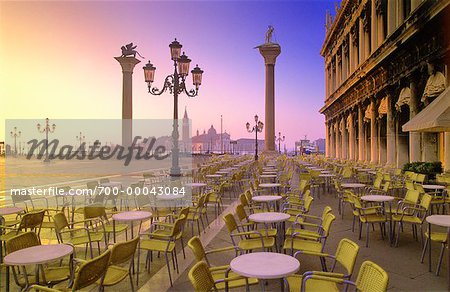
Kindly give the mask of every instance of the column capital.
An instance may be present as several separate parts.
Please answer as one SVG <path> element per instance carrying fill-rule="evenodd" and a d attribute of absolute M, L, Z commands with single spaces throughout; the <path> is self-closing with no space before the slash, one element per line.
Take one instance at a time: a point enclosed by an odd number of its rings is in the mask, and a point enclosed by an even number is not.
<path fill-rule="evenodd" d="M 134 57 L 114 57 L 120 64 L 122 68 L 122 72 L 133 73 L 133 70 L 136 64 L 140 63 L 141 61 Z"/>
<path fill-rule="evenodd" d="M 258 47 L 260 53 L 263 57 L 266 65 L 275 65 L 276 59 L 281 52 L 281 48 L 279 44 L 269 43 L 271 44 L 265 44 Z"/>

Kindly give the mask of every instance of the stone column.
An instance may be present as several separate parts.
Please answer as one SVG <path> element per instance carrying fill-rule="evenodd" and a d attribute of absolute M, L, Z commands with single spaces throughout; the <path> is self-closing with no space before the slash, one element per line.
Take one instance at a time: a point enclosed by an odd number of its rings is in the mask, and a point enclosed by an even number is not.
<path fill-rule="evenodd" d="M 349 133 L 349 149 L 348 153 L 349 153 L 348 157 L 350 160 L 354 160 L 355 158 L 355 148 L 354 150 L 355 142 L 355 137 L 353 121 L 353 114 L 350 112 L 347 119 L 346 123 Z"/>
<path fill-rule="evenodd" d="M 371 52 L 375 51 L 378 46 L 377 40 L 378 34 L 377 30 L 378 26 L 377 16 L 376 5 L 376 1 L 378 0 L 371 0 L 371 10 L 370 8 L 371 16 L 371 22 L 370 26 L 371 32 Z"/>
<path fill-rule="evenodd" d="M 330 132 L 330 141 L 331 139 L 330 147 L 330 153 L 331 157 L 335 158 L 336 156 L 335 136 L 335 134 L 334 123 L 331 121 L 329 122 Z"/>
<path fill-rule="evenodd" d="M 341 51 L 342 59 L 342 79 L 341 83 L 343 83 L 347 78 L 347 68 L 348 66 L 347 61 L 347 57 L 348 49 L 346 41 L 342 46 L 342 53 Z"/>
<path fill-rule="evenodd" d="M 448 172 L 449 170 L 450 172 L 450 132 L 445 132 L 444 137 L 444 161 L 445 159 L 444 171 Z"/>
<path fill-rule="evenodd" d="M 328 98 L 329 94 L 328 85 L 329 87 L 329 78 L 328 80 L 329 72 L 329 68 L 327 64 L 325 64 L 325 90 L 326 98 Z"/>
<path fill-rule="evenodd" d="M 339 136 L 340 135 L 339 124 L 339 120 L 337 120 L 334 125 L 335 129 L 335 140 L 336 156 L 334 157 L 339 158 L 341 158 L 340 151 L 341 148 Z"/>
<path fill-rule="evenodd" d="M 375 101 L 373 98 L 371 101 L 371 113 L 370 130 L 371 144 L 370 142 L 371 147 L 370 156 L 370 162 L 373 163 L 377 163 L 378 161 L 377 133 L 376 118 L 376 110 Z"/>
<path fill-rule="evenodd" d="M 339 48 L 338 51 L 336 55 L 336 89 L 338 89 L 340 87 L 342 79 L 342 65 L 341 60 L 342 62 L 341 55 L 341 51 Z"/>
<path fill-rule="evenodd" d="M 332 59 L 331 66 L 331 88 L 330 95 L 333 94 L 336 88 L 335 86 L 336 82 L 336 77 L 335 72 L 336 64 L 335 60 Z"/>
<path fill-rule="evenodd" d="M 387 35 L 389 35 L 393 33 L 397 26 L 397 2 L 399 1 L 395 1 L 391 0 L 392 1 L 387 1 Z"/>
<path fill-rule="evenodd" d="M 347 159 L 348 159 L 348 142 L 349 144 L 347 132 L 346 121 L 345 116 L 342 116 L 341 120 L 342 126 L 342 148 L 342 158 Z"/>
<path fill-rule="evenodd" d="M 403 23 L 404 19 L 404 1 L 393 1 L 397 3 L 397 27 L 401 25 Z"/>
<path fill-rule="evenodd" d="M 387 154 L 387 165 L 394 165 L 395 163 L 395 155 L 396 151 L 395 138 L 395 128 L 394 111 L 392 95 L 389 93 L 387 96 L 387 123 L 386 136 L 387 142 L 386 140 Z"/>
<path fill-rule="evenodd" d="M 412 12 L 419 6 L 422 1 L 423 0 L 411 0 L 411 12 Z"/>
<path fill-rule="evenodd" d="M 349 40 L 348 44 L 349 54 L 349 71 L 347 75 L 348 75 L 347 77 L 351 75 L 354 71 L 354 66 L 355 68 L 354 61 L 354 53 L 353 38 L 353 34 L 351 33 L 349 33 Z M 354 28 L 353 26 L 351 30 L 355 29 Z"/>
<path fill-rule="evenodd" d="M 410 132 L 409 135 L 409 146 L 410 162 L 416 162 L 421 160 L 420 137 L 420 133 L 416 132 Z M 410 83 L 410 87 L 411 95 L 409 107 L 410 109 L 410 120 L 419 112 L 418 107 L 418 90 L 416 82 L 413 79 Z"/>
<path fill-rule="evenodd" d="M 437 145 L 438 141 L 437 137 L 437 133 L 421 133 L 422 137 L 422 161 L 427 162 L 439 161 L 438 160 Z"/>
<path fill-rule="evenodd" d="M 385 13 L 385 8 L 383 5 L 382 1 L 381 0 L 376 8 L 377 8 L 377 43 L 378 47 L 382 44 L 385 38 L 384 32 L 385 26 L 384 28 L 383 16 L 386 12 Z"/>
<path fill-rule="evenodd" d="M 114 57 L 120 63 L 122 70 L 123 77 L 122 94 L 122 145 L 127 146 L 131 145 L 133 139 L 132 136 L 132 78 L 133 70 L 136 64 L 141 63 L 138 59 L 134 57 Z"/>
<path fill-rule="evenodd" d="M 365 51 L 364 49 L 365 39 L 364 24 L 362 18 L 359 18 L 359 39 L 358 37 L 359 43 L 359 47 L 358 45 L 359 53 L 359 57 L 358 64 L 362 64 L 364 61 L 365 60 L 364 55 Z"/>
<path fill-rule="evenodd" d="M 274 152 L 275 150 L 275 82 L 274 69 L 276 61 L 277 56 L 281 53 L 281 47 L 277 44 L 271 43 L 267 43 L 259 47 L 259 50 L 264 59 L 265 63 L 265 79 L 266 77 L 265 87 L 265 151 Z"/>
<path fill-rule="evenodd" d="M 325 155 L 326 157 L 330 157 L 329 150 L 329 145 L 330 141 L 329 130 L 328 122 L 325 122 L 326 133 L 325 150 Z"/>
<path fill-rule="evenodd" d="M 407 133 L 404 133 L 401 129 L 401 125 L 400 127 L 399 122 L 398 118 L 395 122 L 396 126 L 396 145 L 397 155 L 396 166 L 400 168 L 406 163 L 409 162 L 408 154 L 408 150 L 409 144 L 407 138 L 402 135 L 407 135 Z"/>
<path fill-rule="evenodd" d="M 359 161 L 364 161 L 364 139 L 365 141 L 364 134 L 364 120 L 363 122 L 364 115 L 362 107 L 362 105 L 361 103 L 358 107 L 358 137 L 359 135 L 358 142 L 358 157 Z"/>

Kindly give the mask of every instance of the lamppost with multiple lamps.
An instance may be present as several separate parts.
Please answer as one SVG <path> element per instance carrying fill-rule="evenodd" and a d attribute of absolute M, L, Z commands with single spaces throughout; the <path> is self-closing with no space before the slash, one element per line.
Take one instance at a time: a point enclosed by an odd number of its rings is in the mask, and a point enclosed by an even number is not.
<path fill-rule="evenodd" d="M 281 153 L 281 142 L 284 142 L 285 140 L 285 136 L 283 136 L 285 135 L 281 136 L 281 132 L 279 132 L 278 137 L 278 139 L 275 135 L 275 139 L 278 143 L 278 148 L 280 155 Z"/>
<path fill-rule="evenodd" d="M 259 118 L 256 114 L 254 118 L 255 122 L 255 126 L 251 127 L 250 128 L 250 124 L 248 121 L 246 124 L 247 131 L 250 133 L 255 132 L 255 161 L 259 160 L 258 159 L 258 132 L 261 133 L 265 124 L 258 120 L 260 119 Z"/>
<path fill-rule="evenodd" d="M 46 149 L 45 148 L 46 154 L 46 158 L 45 156 L 44 162 L 50 162 L 48 152 L 48 134 L 54 132 L 56 128 L 56 126 L 57 125 L 53 124 L 50 126 L 48 117 L 45 120 L 45 126 L 41 128 L 41 124 L 37 123 L 37 128 L 40 133 L 44 133 L 45 131 L 46 137 L 46 141 L 45 145 Z"/>
<path fill-rule="evenodd" d="M 11 137 L 14 138 L 14 154 L 16 157 L 18 153 L 17 150 L 17 138 L 20 138 L 21 136 L 21 131 L 17 131 L 17 127 L 15 127 L 14 126 L 13 131 L 10 132 Z"/>
<path fill-rule="evenodd" d="M 171 59 L 173 61 L 174 69 L 174 73 L 165 78 L 163 87 L 161 90 L 151 86 L 154 78 L 156 68 L 150 61 L 142 68 L 144 69 L 145 81 L 148 85 L 148 92 L 153 95 L 160 95 L 168 90 L 173 95 L 174 101 L 173 124 L 173 128 L 172 137 L 173 141 L 172 156 L 172 166 L 170 170 L 170 177 L 177 177 L 181 176 L 181 173 L 179 165 L 179 151 L 178 142 L 179 138 L 178 123 L 178 95 L 184 92 L 187 96 L 192 97 L 197 96 L 199 87 L 202 81 L 202 75 L 203 71 L 197 65 L 191 72 L 195 89 L 188 90 L 186 87 L 186 78 L 189 72 L 189 67 L 191 60 L 183 53 L 181 56 L 181 50 L 182 46 L 176 39 L 168 46 L 170 47 Z"/>

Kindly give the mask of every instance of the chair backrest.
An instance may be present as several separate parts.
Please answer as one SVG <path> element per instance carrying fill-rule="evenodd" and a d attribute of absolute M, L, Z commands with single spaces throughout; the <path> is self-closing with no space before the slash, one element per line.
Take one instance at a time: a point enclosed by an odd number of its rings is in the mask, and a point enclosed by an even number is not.
<path fill-rule="evenodd" d="M 64 213 L 61 212 L 54 215 L 53 218 L 56 233 L 59 234 L 62 229 L 69 226 L 67 219 Z"/>
<path fill-rule="evenodd" d="M 374 189 L 381 189 L 382 179 L 382 178 L 377 177 L 374 182 Z"/>
<path fill-rule="evenodd" d="M 208 266 L 206 262 L 202 261 L 196 263 L 191 269 L 188 274 L 189 279 L 195 291 L 199 291 L 203 292 L 212 290 L 215 286 L 215 283 Z"/>
<path fill-rule="evenodd" d="M 420 207 L 421 207 L 428 211 L 432 201 L 433 197 L 429 194 L 424 194 L 421 199 L 420 203 Z"/>
<path fill-rule="evenodd" d="M 419 183 L 424 183 L 426 176 L 425 174 L 417 174 L 416 180 L 415 181 Z"/>
<path fill-rule="evenodd" d="M 335 256 L 336 257 L 336 261 L 340 263 L 346 270 L 348 275 L 350 276 L 353 272 L 357 257 L 360 249 L 359 245 L 352 241 L 346 238 L 344 238 L 339 242 Z"/>
<path fill-rule="evenodd" d="M 99 185 L 97 181 L 91 181 L 87 182 L 87 189 L 94 190 L 99 186 L 97 185 Z"/>
<path fill-rule="evenodd" d="M 187 219 L 188 218 L 184 215 L 180 215 L 176 221 L 175 221 L 172 229 L 170 235 L 172 237 L 174 237 L 183 232 L 183 227 Z"/>
<path fill-rule="evenodd" d="M 84 217 L 85 219 L 100 218 L 106 218 L 105 206 L 94 205 L 90 205 L 83 208 Z"/>
<path fill-rule="evenodd" d="M 238 218 L 241 222 L 247 219 L 248 217 L 244 207 L 242 204 L 238 204 L 236 207 L 236 214 Z"/>
<path fill-rule="evenodd" d="M 35 211 L 27 213 L 23 215 L 19 225 L 18 230 L 27 230 L 40 229 L 44 218 L 45 212 L 45 210 L 41 210 L 39 211 Z"/>
<path fill-rule="evenodd" d="M 322 213 L 322 218 L 321 216 L 322 221 L 324 220 L 327 214 L 331 213 L 332 209 L 330 206 L 325 206 Z"/>
<path fill-rule="evenodd" d="M 336 218 L 333 214 L 329 213 L 328 213 L 325 218 L 325 219 L 322 223 L 322 227 L 324 232 L 323 234 L 324 236 L 328 236 L 331 226 L 331 225 L 335 219 Z"/>
<path fill-rule="evenodd" d="M 224 214 L 223 220 L 224 220 L 228 230 L 231 233 L 237 229 L 238 227 L 238 226 L 234 217 L 233 214 L 229 213 L 225 215 Z"/>
<path fill-rule="evenodd" d="M 374 263 L 370 261 L 363 262 L 359 271 L 357 279 L 355 283 L 358 291 L 365 292 L 370 292 L 374 291 L 381 292 L 386 291 L 387 289 L 389 278 L 387 273 L 381 267 Z"/>
<path fill-rule="evenodd" d="M 183 215 L 187 218 L 189 214 L 190 209 L 188 208 L 190 207 L 185 207 L 183 208 L 179 211 L 179 212 L 178 216 L 181 217 Z"/>
<path fill-rule="evenodd" d="M 34 232 L 29 231 L 31 232 L 26 232 L 13 237 L 6 241 L 6 250 L 7 254 L 26 248 L 36 246 L 41 244 L 39 240 L 38 235 Z"/>
<path fill-rule="evenodd" d="M 420 194 L 420 191 L 416 190 L 412 190 L 408 189 L 403 201 L 414 205 L 418 202 Z"/>
<path fill-rule="evenodd" d="M 309 212 L 309 210 L 314 199 L 313 197 L 309 196 L 307 196 L 304 200 L 304 210 L 305 212 Z"/>
<path fill-rule="evenodd" d="M 408 190 L 415 190 L 415 188 L 414 183 L 410 180 L 406 180 L 405 183 L 405 188 Z"/>
<path fill-rule="evenodd" d="M 110 260 L 110 264 L 113 265 L 119 265 L 123 263 L 127 262 L 134 257 L 134 256 L 140 237 L 138 236 L 131 240 L 114 244 L 111 250 Z"/>
<path fill-rule="evenodd" d="M 99 182 L 100 182 L 100 184 L 104 183 L 108 183 L 111 181 L 107 178 L 101 178 Z"/>
<path fill-rule="evenodd" d="M 204 260 L 207 262 L 206 255 L 203 245 L 200 240 L 198 236 L 193 236 L 188 242 L 188 246 L 192 251 L 195 257 L 197 262 Z"/>
<path fill-rule="evenodd" d="M 239 199 L 241 204 L 242 205 L 246 207 L 249 205 L 248 202 L 248 201 L 244 193 L 243 193 L 239 195 Z"/>
<path fill-rule="evenodd" d="M 387 193 L 389 191 L 390 187 L 390 181 L 386 181 L 383 186 L 383 192 Z"/>
<path fill-rule="evenodd" d="M 96 282 L 97 280 L 102 279 L 106 272 L 109 264 L 111 252 L 112 251 L 108 250 L 96 258 L 85 262 L 80 266 L 78 271 L 76 274 L 74 282 L 72 289 L 73 291 L 81 289 L 86 287 Z"/>

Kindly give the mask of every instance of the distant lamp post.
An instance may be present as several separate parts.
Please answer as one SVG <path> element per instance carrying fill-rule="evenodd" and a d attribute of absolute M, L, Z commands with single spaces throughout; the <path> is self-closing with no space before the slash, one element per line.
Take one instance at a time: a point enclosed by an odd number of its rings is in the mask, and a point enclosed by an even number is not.
<path fill-rule="evenodd" d="M 168 90 L 173 95 L 174 101 L 173 124 L 173 128 L 172 137 L 173 141 L 172 156 L 172 166 L 170 170 L 170 176 L 175 177 L 181 176 L 181 173 L 179 165 L 179 150 L 178 141 L 179 137 L 178 124 L 178 95 L 184 92 L 187 96 L 192 97 L 197 96 L 199 87 L 202 82 L 202 75 L 204 71 L 199 68 L 198 65 L 191 71 L 193 82 L 195 89 L 187 90 L 186 85 L 186 78 L 189 72 L 189 67 L 191 60 L 183 53 L 181 56 L 181 51 L 182 45 L 175 39 L 169 46 L 172 60 L 174 64 L 174 72 L 172 75 L 168 75 L 165 79 L 163 87 L 161 90 L 151 85 L 154 80 L 155 72 L 156 69 L 150 61 L 143 67 L 144 71 L 145 81 L 148 85 L 148 92 L 153 95 L 160 95 Z"/>
<path fill-rule="evenodd" d="M 285 136 L 283 136 L 285 135 L 281 136 L 281 132 L 279 132 L 278 139 L 275 135 L 275 139 L 278 143 L 278 148 L 280 155 L 281 153 L 281 142 L 284 142 L 285 140 Z"/>
<path fill-rule="evenodd" d="M 82 144 L 85 139 L 85 137 L 82 133 L 81 131 L 79 134 L 79 136 L 76 136 L 77 141 L 78 141 L 80 146 L 79 147 L 81 151 L 81 148 Z"/>
<path fill-rule="evenodd" d="M 264 125 L 261 121 L 259 121 L 258 115 L 255 115 L 254 119 L 255 121 L 255 126 L 251 127 L 250 128 L 250 124 L 248 121 L 246 124 L 247 131 L 250 133 L 255 132 L 255 161 L 259 160 L 258 159 L 258 132 L 261 133 L 263 129 Z"/>
<path fill-rule="evenodd" d="M 57 125 L 53 124 L 50 126 L 48 117 L 45 120 L 45 125 L 43 128 L 38 122 L 37 126 L 37 130 L 41 133 L 44 133 L 45 131 L 46 136 L 46 140 L 45 147 L 46 155 L 44 161 L 45 162 L 50 162 L 48 152 L 48 134 L 50 133 L 54 133 L 56 126 Z"/>
<path fill-rule="evenodd" d="M 11 137 L 14 138 L 14 154 L 16 157 L 18 153 L 17 148 L 17 138 L 20 138 L 21 136 L 21 131 L 17 131 L 17 127 L 15 127 L 14 126 L 13 131 L 10 132 Z"/>

